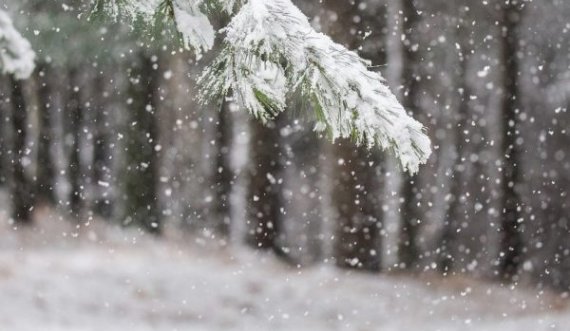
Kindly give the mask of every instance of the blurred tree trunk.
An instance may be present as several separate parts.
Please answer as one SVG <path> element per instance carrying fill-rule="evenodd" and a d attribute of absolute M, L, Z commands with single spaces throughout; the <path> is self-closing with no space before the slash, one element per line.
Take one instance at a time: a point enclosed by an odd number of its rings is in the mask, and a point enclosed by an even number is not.
<path fill-rule="evenodd" d="M 251 131 L 250 144 L 250 160 L 248 196 L 248 207 L 246 223 L 247 229 L 246 243 L 254 248 L 267 249 L 272 249 L 279 253 L 282 253 L 278 244 L 278 238 L 280 231 L 281 185 L 279 181 L 282 166 L 280 160 L 281 156 L 280 139 L 280 119 L 269 123 L 265 127 L 259 120 L 251 119 L 250 124 Z"/>
<path fill-rule="evenodd" d="M 335 207 L 338 220 L 334 250 L 335 259 L 338 266 L 356 268 L 365 270 L 376 271 L 381 270 L 381 219 L 382 215 L 381 202 L 378 198 L 379 187 L 382 183 L 381 174 L 377 173 L 379 158 L 373 156 L 364 148 L 355 148 L 354 143 L 344 138 L 335 147 L 336 166 L 334 172 L 337 176 L 334 184 L 332 201 Z"/>
<path fill-rule="evenodd" d="M 456 47 L 459 47 L 459 58 L 458 69 L 456 73 L 457 89 L 460 93 L 455 121 L 456 121 L 454 138 L 455 142 L 455 151 L 450 184 L 450 192 L 451 199 L 448 205 L 447 213 L 444 216 L 444 223 L 439 243 L 439 249 L 438 268 L 445 276 L 453 270 L 456 257 L 457 234 L 461 227 L 461 220 L 466 219 L 463 215 L 464 209 L 462 198 L 467 178 L 463 174 L 465 170 L 465 160 L 464 153 L 466 142 L 470 139 L 468 130 L 470 107 L 469 102 L 471 94 L 468 79 L 468 73 L 469 55 L 471 51 L 466 45 L 468 42 L 467 37 L 463 33 L 464 25 L 458 28 Z"/>
<path fill-rule="evenodd" d="M 519 124 L 518 115 L 520 111 L 518 81 L 520 66 L 518 58 L 519 46 L 519 25 L 524 11 L 521 4 L 512 1 L 504 4 L 502 10 L 501 53 L 501 60 L 504 89 L 502 96 L 502 113 L 503 119 L 502 126 L 502 149 L 504 153 L 502 175 L 502 209 L 503 217 L 501 225 L 501 237 L 499 263 L 499 273 L 505 279 L 512 279 L 517 273 L 521 263 L 524 246 L 521 230 L 522 224 L 519 223 L 520 215 L 520 199 L 518 188 L 521 182 L 520 167 L 520 153 L 517 141 L 519 134 Z"/>
<path fill-rule="evenodd" d="M 419 62 L 418 45 L 416 35 L 419 34 L 418 27 L 420 19 L 414 0 L 401 0 L 401 8 L 403 20 L 403 46 L 402 69 L 402 83 L 404 87 L 404 93 L 402 99 L 402 104 L 407 111 L 412 112 L 413 116 L 417 118 L 419 114 L 420 104 L 420 96 L 419 81 L 417 75 L 417 67 Z M 405 172 L 400 193 L 404 201 L 401 207 L 401 221 L 398 248 L 398 255 L 400 266 L 407 269 L 413 268 L 417 263 L 420 254 L 417 242 L 417 238 L 419 229 L 419 225 L 422 218 L 422 212 L 418 205 L 421 192 L 419 192 L 418 183 L 419 175 L 412 176 Z"/>
<path fill-rule="evenodd" d="M 7 88 L 6 80 L 0 78 L 0 149 L 0 186 L 6 185 L 9 176 L 10 166 L 9 158 L 10 144 L 10 140 L 8 136 L 9 132 L 10 118 L 11 109 L 9 108 L 12 106 L 9 101 L 9 93 L 10 89 Z"/>
<path fill-rule="evenodd" d="M 52 115 L 54 108 L 53 91 L 52 84 L 58 84 L 55 80 L 51 79 L 53 70 L 48 64 L 44 64 L 39 67 L 38 91 L 39 107 L 40 111 L 39 120 L 38 163 L 36 184 L 37 190 L 37 198 L 40 203 L 45 203 L 54 204 L 56 200 L 54 188 L 56 173 L 55 165 L 53 161 L 52 146 L 54 138 Z"/>
<path fill-rule="evenodd" d="M 11 97 L 13 106 L 11 120 L 12 125 L 11 150 L 10 157 L 11 170 L 10 191 L 10 195 L 12 206 L 12 219 L 19 224 L 32 224 L 32 211 L 34 204 L 34 194 L 33 185 L 27 173 L 26 168 L 31 162 L 29 154 L 29 150 L 26 142 L 27 134 L 27 122 L 29 113 L 24 94 L 24 89 L 22 81 L 14 79 L 11 75 L 10 79 L 11 83 L 12 93 Z"/>
<path fill-rule="evenodd" d="M 70 187 L 69 198 L 69 208 L 70 212 L 77 222 L 83 222 L 84 202 L 84 183 L 81 158 L 81 149 L 82 131 L 84 111 L 80 93 L 82 87 L 82 83 L 79 69 L 73 67 L 69 72 L 70 91 L 68 95 L 67 110 L 67 121 L 68 131 L 67 140 L 70 145 L 68 167 L 68 175 Z"/>
<path fill-rule="evenodd" d="M 280 189 L 283 193 L 281 202 L 284 210 L 282 217 L 283 226 L 282 231 L 288 245 L 291 260 L 300 265 L 308 265 L 322 261 L 325 256 L 324 242 L 325 234 L 324 220 L 321 190 L 319 183 L 323 168 L 320 164 L 321 154 L 321 145 L 320 140 L 310 126 L 290 121 L 282 138 L 282 162 L 287 165 L 282 171 L 283 184 Z"/>
<path fill-rule="evenodd" d="M 230 198 L 234 177 L 231 166 L 230 154 L 232 139 L 232 134 L 231 101 L 225 99 L 218 114 L 218 120 L 216 128 L 216 135 L 215 139 L 217 148 L 213 182 L 213 190 L 215 194 L 215 205 L 212 211 L 213 215 L 214 226 L 217 232 L 224 236 L 228 236 L 230 232 L 231 211 Z"/>
<path fill-rule="evenodd" d="M 93 163 L 92 168 L 93 184 L 95 188 L 95 195 L 93 207 L 95 213 L 103 217 L 108 218 L 112 216 L 112 207 L 110 199 L 108 196 L 110 184 L 111 161 L 112 152 L 109 147 L 111 136 L 108 110 L 107 108 L 106 93 L 103 74 L 97 74 L 95 81 L 96 88 L 95 93 L 95 113 L 93 127 L 94 134 L 93 141 Z"/>
<path fill-rule="evenodd" d="M 371 151 L 364 147 L 357 147 L 348 139 L 341 139 L 334 147 L 333 156 L 335 179 L 333 184 L 332 201 L 337 219 L 336 234 L 336 240 L 333 249 L 336 262 L 338 266 L 374 271 L 381 270 L 381 240 L 382 210 L 379 192 L 383 182 L 380 172 L 381 166 L 381 160 L 377 151 Z M 378 11 L 373 19 L 367 19 L 368 12 L 372 11 L 372 7 L 367 7 L 365 11 L 361 10 L 362 1 L 356 1 L 352 2 L 337 0 L 328 3 L 328 7 L 338 15 L 338 20 L 328 29 L 334 39 L 355 50 L 361 46 L 362 36 L 370 28 L 375 35 L 382 35 L 382 31 L 385 25 L 385 6 Z M 377 65 L 385 63 L 386 59 L 385 50 L 367 55 Z M 386 38 L 382 38 L 379 42 L 384 43 Z"/>
<path fill-rule="evenodd" d="M 133 65 L 130 73 L 129 96 L 129 111 L 130 115 L 129 126 L 126 133 L 127 145 L 126 161 L 125 192 L 126 196 L 125 207 L 127 222 L 138 225 L 149 232 L 155 234 L 161 234 L 161 212 L 158 201 L 158 187 L 159 165 L 158 150 L 155 149 L 158 142 L 158 122 L 157 109 L 155 104 L 159 86 L 159 72 L 153 67 L 157 64 L 146 56 L 141 54 L 139 63 Z"/>

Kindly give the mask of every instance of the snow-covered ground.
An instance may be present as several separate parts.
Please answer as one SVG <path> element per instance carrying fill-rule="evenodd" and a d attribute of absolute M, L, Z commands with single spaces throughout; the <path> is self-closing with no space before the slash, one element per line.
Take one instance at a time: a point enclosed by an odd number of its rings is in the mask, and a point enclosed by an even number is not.
<path fill-rule="evenodd" d="M 417 279 L 402 276 L 362 274 L 323 267 L 298 269 L 286 266 L 270 255 L 237 248 L 217 249 L 180 236 L 164 242 L 109 228 L 87 228 L 77 238 L 66 221 L 44 221 L 34 230 L 13 230 L 3 221 L 0 225 L 0 330 L 17 331 L 51 331 L 242 330 L 324 330 L 441 331 L 452 330 L 513 331 L 570 330 L 570 313 L 565 299 L 557 295 L 534 291 L 512 290 L 494 285 L 457 278 L 444 281 L 428 276 Z"/>

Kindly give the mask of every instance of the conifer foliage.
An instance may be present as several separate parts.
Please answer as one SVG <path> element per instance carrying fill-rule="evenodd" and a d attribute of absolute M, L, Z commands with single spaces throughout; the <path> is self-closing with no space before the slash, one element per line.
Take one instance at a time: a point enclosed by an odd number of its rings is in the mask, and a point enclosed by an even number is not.
<path fill-rule="evenodd" d="M 108 12 L 117 17 L 124 17 L 149 24 L 158 23 L 160 17 L 173 20 L 186 46 L 194 51 L 198 58 L 205 52 L 211 50 L 218 33 L 223 40 L 223 46 L 216 58 L 205 70 L 199 79 L 201 87 L 200 100 L 204 103 L 212 102 L 221 103 L 225 95 L 232 94 L 240 106 L 264 123 L 271 121 L 284 110 L 291 96 L 301 96 L 310 106 L 306 116 L 315 121 L 315 131 L 325 132 L 330 139 L 351 138 L 356 144 L 391 150 L 399 160 L 403 168 L 412 173 L 416 172 L 420 164 L 425 163 L 431 152 L 430 142 L 421 124 L 408 115 L 395 96 L 389 89 L 380 73 L 370 70 L 370 62 L 361 58 L 358 54 L 333 41 L 327 36 L 314 30 L 307 18 L 290 0 L 159 0 L 96 0 L 95 10 Z M 228 24 L 217 33 L 208 17 L 225 13 L 231 17 Z"/>

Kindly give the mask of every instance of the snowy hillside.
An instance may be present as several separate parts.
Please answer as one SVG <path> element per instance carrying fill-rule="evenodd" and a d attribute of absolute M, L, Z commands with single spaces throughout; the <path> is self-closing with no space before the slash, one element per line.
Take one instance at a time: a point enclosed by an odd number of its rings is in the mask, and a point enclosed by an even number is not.
<path fill-rule="evenodd" d="M 85 230 L 76 238 L 69 223 L 52 220 L 29 230 L 12 230 L 2 216 L 0 252 L 0 323 L 2 330 L 21 331 L 43 331 L 196 330 L 371 330 L 394 331 L 417 330 L 430 331 L 466 330 L 489 331 L 517 331 L 566 330 L 570 322 L 570 313 L 565 298 L 535 291 L 512 290 L 464 279 L 440 280 L 426 276 L 419 279 L 390 275 L 359 274 L 326 267 L 297 269 L 286 266 L 270 255 L 236 248 L 230 250 L 208 247 L 199 240 L 179 237 L 158 241 L 132 233 L 102 227 Z"/>

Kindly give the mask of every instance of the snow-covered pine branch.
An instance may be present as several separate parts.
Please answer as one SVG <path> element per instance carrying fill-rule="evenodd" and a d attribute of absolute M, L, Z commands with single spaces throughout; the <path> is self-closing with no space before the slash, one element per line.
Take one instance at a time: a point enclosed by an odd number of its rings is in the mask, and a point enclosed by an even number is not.
<path fill-rule="evenodd" d="M 0 9 L 0 70 L 5 74 L 13 74 L 16 79 L 25 79 L 29 77 L 35 68 L 34 60 L 35 58 L 35 54 L 31 47 L 30 43 L 14 28 L 12 21 L 6 12 Z"/>
<path fill-rule="evenodd" d="M 393 151 L 404 169 L 412 173 L 417 172 L 419 165 L 426 162 L 431 152 L 430 142 L 421 124 L 409 116 L 388 87 L 380 74 L 369 70 L 370 63 L 357 54 L 334 42 L 327 36 L 314 30 L 307 18 L 290 0 L 149 0 L 145 1 L 123 0 L 109 0 L 114 3 L 126 3 L 125 10 L 133 17 L 139 15 L 148 16 L 167 6 L 173 9 L 173 18 L 188 44 L 198 52 L 210 50 L 216 35 L 205 13 L 216 10 L 231 14 L 235 12 L 229 23 L 221 32 L 225 34 L 222 49 L 217 57 L 205 70 L 199 80 L 201 88 L 200 101 L 220 100 L 230 92 L 239 105 L 263 122 L 269 121 L 285 110 L 289 97 L 299 94 L 311 103 L 316 121 L 315 130 L 327 132 L 332 141 L 338 138 L 352 138 L 358 145 L 374 146 Z"/>

